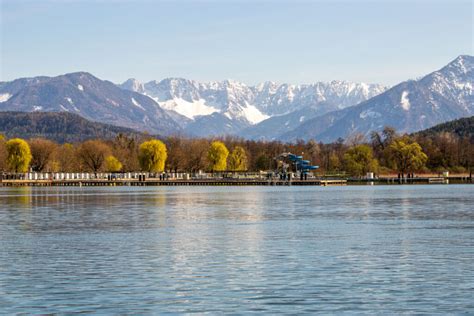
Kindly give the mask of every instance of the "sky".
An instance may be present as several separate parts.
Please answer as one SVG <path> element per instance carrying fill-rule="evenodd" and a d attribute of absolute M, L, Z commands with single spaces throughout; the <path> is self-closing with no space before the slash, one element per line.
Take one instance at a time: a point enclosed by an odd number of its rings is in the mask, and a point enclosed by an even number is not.
<path fill-rule="evenodd" d="M 320 81 L 342 80 L 393 85 L 404 80 L 417 78 L 440 68 L 461 54 L 473 55 L 474 47 L 473 30 L 474 0 L 402 0 L 289 1 L 222 1 L 72 0 L 1 0 L 0 15 L 1 58 L 0 81 L 43 75 L 51 76 L 78 71 L 87 71 L 100 78 L 119 83 L 132 77 L 141 81 L 158 80 L 169 77 L 181 77 L 202 81 L 232 79 L 251 84 L 267 81 L 299 84 Z"/>

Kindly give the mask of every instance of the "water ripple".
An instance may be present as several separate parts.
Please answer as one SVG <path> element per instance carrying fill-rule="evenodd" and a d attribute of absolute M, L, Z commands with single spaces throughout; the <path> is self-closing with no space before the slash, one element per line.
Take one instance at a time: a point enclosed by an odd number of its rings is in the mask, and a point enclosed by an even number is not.
<path fill-rule="evenodd" d="M 282 188 L 269 187 L 91 188 L 0 188 L 0 314 L 92 313 L 111 314 L 201 313 L 327 314 L 332 313 L 389 314 L 443 314 L 474 313 L 473 295 L 474 291 L 474 186 L 386 186 Z"/>

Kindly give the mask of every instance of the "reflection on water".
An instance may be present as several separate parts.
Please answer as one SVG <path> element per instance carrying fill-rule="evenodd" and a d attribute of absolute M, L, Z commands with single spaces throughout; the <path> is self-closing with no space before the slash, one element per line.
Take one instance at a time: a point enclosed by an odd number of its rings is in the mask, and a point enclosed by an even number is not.
<path fill-rule="evenodd" d="M 108 313 L 209 312 L 326 313 L 330 312 L 425 313 L 474 313 L 473 295 L 474 287 L 474 186 L 391 186 L 283 188 L 267 187 L 90 188 L 0 188 L 0 313 Z"/>

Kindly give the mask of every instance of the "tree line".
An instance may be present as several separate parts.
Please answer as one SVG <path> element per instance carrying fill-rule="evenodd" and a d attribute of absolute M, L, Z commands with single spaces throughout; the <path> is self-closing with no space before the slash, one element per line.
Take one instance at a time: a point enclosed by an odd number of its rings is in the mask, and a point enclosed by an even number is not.
<path fill-rule="evenodd" d="M 340 139 L 333 143 L 325 144 L 314 140 L 285 143 L 278 141 L 260 141 L 229 137 L 215 139 L 170 137 L 161 139 L 155 139 L 148 135 L 132 136 L 121 134 L 110 140 L 97 139 L 81 142 L 60 144 L 44 138 L 33 138 L 26 140 L 18 138 L 8 139 L 0 135 L 0 172 L 25 172 L 31 170 L 38 172 L 124 172 L 138 171 L 159 172 L 197 172 L 201 170 L 210 172 L 229 171 L 263 171 L 278 169 L 278 160 L 273 158 L 285 152 L 290 152 L 300 155 L 321 168 L 316 173 L 325 174 L 345 173 L 354 176 L 362 176 L 369 172 L 385 174 L 394 172 L 404 175 L 416 172 L 439 172 L 447 170 L 458 173 L 463 172 L 470 172 L 474 162 L 474 147 L 472 138 L 458 136 L 451 133 L 440 133 L 433 135 L 400 135 L 393 128 L 385 127 L 382 132 L 373 132 L 368 140 L 361 135 L 355 135 L 345 140 Z"/>

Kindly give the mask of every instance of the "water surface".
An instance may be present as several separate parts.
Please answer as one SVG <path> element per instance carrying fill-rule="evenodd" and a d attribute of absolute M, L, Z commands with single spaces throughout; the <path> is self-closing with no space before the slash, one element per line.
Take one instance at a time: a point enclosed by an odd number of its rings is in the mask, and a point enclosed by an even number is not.
<path fill-rule="evenodd" d="M 5 314 L 20 313 L 112 313 L 116 314 L 179 313 L 247 313 L 251 312 L 280 313 L 425 313 L 429 314 L 474 313 L 474 186 L 464 185 L 435 186 L 267 187 L 206 187 L 0 188 L 0 312 Z"/>

